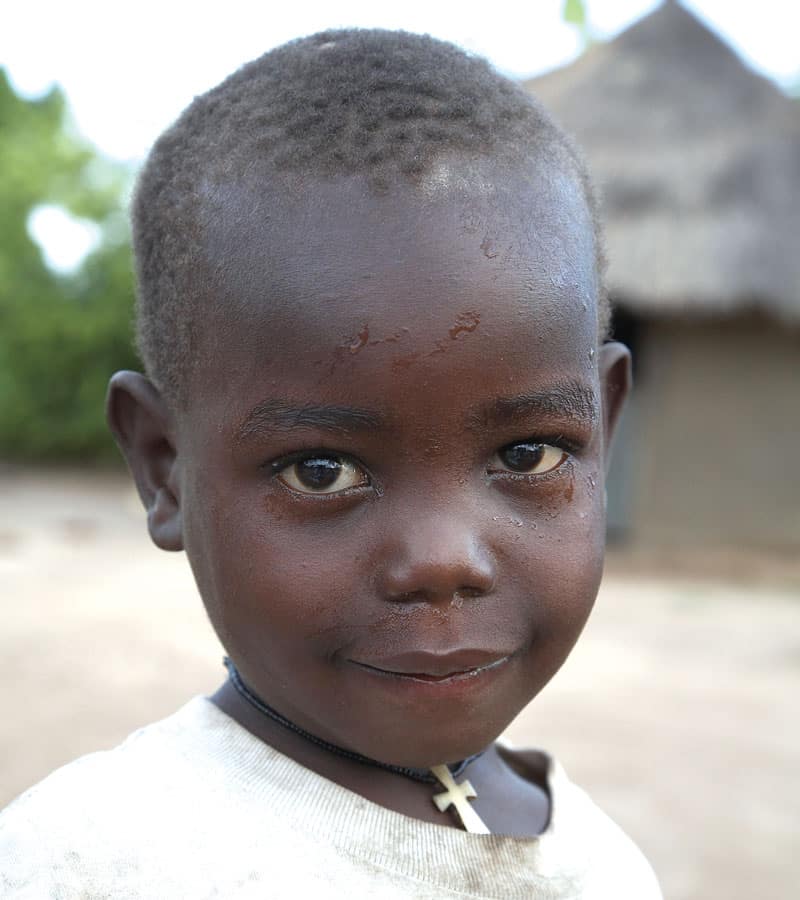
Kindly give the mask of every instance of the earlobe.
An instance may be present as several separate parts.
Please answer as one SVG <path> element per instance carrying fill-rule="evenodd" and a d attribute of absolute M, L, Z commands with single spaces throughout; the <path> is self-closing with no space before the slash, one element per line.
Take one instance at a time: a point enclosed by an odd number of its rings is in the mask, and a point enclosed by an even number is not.
<path fill-rule="evenodd" d="M 601 345 L 598 361 L 603 403 L 604 449 L 605 466 L 607 470 L 614 437 L 624 405 L 632 387 L 631 356 L 629 349 L 621 342 L 611 341 Z"/>
<path fill-rule="evenodd" d="M 148 528 L 152 541 L 162 549 L 175 551 L 183 549 L 179 487 L 177 476 L 177 456 L 169 409 L 156 387 L 142 374 L 130 371 L 123 371 L 115 374 L 110 381 L 107 394 L 106 413 L 109 426 L 134 478 L 140 498 L 147 512 Z"/>

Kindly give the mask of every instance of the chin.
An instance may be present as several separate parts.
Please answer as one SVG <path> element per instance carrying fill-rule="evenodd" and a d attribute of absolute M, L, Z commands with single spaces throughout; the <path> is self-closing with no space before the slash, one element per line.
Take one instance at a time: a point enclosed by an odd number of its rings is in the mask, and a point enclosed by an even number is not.
<path fill-rule="evenodd" d="M 451 709 L 450 714 L 441 716 L 438 721 L 429 719 L 410 721 L 406 720 L 401 729 L 387 729 L 380 738 L 370 735 L 358 749 L 363 754 L 393 765 L 425 769 L 445 763 L 452 764 L 479 753 L 491 745 L 508 726 L 515 716 L 517 711 L 506 716 L 487 715 L 475 710 L 454 721 Z"/>

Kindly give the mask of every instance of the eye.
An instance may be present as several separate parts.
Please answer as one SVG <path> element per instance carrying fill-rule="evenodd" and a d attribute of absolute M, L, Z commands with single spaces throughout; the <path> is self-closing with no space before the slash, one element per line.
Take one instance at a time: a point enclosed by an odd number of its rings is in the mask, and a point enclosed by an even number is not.
<path fill-rule="evenodd" d="M 334 494 L 356 487 L 369 485 L 368 476 L 356 463 L 343 457 L 333 455 L 313 454 L 278 466 L 277 478 L 290 488 L 302 494 Z"/>
<path fill-rule="evenodd" d="M 522 441 L 505 446 L 498 451 L 492 463 L 491 471 L 506 471 L 518 474 L 533 475 L 543 475 L 558 468 L 567 459 L 568 454 L 560 448 L 547 444 L 530 441 Z"/>

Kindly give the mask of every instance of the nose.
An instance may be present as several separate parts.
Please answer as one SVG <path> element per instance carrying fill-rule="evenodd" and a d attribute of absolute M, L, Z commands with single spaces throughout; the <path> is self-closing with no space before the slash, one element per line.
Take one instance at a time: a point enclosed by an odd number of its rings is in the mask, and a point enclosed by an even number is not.
<path fill-rule="evenodd" d="M 490 593 L 494 589 L 496 578 L 496 561 L 490 549 L 481 538 L 477 529 L 463 519 L 436 516 L 398 529 L 398 536 L 387 549 L 387 560 L 383 573 L 383 594 L 387 599 L 397 601 L 422 601 L 432 603 L 449 603 L 458 598 L 476 597 Z"/>

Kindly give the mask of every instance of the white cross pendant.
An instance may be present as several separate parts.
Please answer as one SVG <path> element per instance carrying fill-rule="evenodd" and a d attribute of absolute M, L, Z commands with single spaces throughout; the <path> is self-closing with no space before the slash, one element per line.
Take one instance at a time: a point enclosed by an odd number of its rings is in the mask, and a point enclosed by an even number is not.
<path fill-rule="evenodd" d="M 432 773 L 446 790 L 433 796 L 433 801 L 439 810 L 443 812 L 453 805 L 466 831 L 472 833 L 487 834 L 491 833 L 469 802 L 469 798 L 475 798 L 477 794 L 469 781 L 465 780 L 459 784 L 456 783 L 447 765 L 438 765 L 431 768 Z"/>

